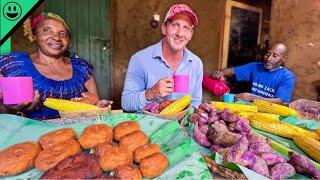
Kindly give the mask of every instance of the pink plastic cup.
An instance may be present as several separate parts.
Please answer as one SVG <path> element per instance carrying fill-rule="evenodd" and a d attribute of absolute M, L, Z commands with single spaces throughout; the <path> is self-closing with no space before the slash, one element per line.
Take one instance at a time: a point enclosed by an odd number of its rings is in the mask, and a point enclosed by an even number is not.
<path fill-rule="evenodd" d="M 189 75 L 175 75 L 173 76 L 174 84 L 174 92 L 183 93 L 187 93 L 189 89 Z"/>
<path fill-rule="evenodd" d="M 0 80 L 0 86 L 2 93 L 3 99 L 3 103 L 6 105 L 19 104 L 31 102 L 33 101 L 34 94 L 32 78 L 30 77 L 1 77 Z"/>

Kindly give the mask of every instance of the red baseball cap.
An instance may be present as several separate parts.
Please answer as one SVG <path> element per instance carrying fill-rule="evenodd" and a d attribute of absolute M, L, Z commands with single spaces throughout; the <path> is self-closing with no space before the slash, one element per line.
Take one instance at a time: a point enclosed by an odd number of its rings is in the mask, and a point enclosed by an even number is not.
<path fill-rule="evenodd" d="M 188 5 L 184 4 L 175 4 L 171 6 L 165 17 L 164 22 L 171 19 L 177 14 L 184 14 L 188 15 L 193 24 L 193 25 L 197 26 L 199 23 L 199 21 L 196 15 L 191 9 Z"/>

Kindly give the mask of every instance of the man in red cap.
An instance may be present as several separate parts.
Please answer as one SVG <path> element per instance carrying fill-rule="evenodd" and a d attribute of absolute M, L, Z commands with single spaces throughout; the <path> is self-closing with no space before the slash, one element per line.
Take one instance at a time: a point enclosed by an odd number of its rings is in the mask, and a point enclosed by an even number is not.
<path fill-rule="evenodd" d="M 198 25 L 199 21 L 195 13 L 191 10 L 189 6 L 185 4 L 175 4 L 170 8 L 165 17 L 164 22 L 161 26 L 161 31 L 164 36 L 161 41 L 136 53 L 131 57 L 125 80 L 124 89 L 122 93 L 122 108 L 126 111 L 140 111 L 147 104 L 151 101 L 155 101 L 163 99 L 177 99 L 187 94 L 191 94 L 192 98 L 191 103 L 194 107 L 198 107 L 201 103 L 202 97 L 202 89 L 203 67 L 201 59 L 186 48 L 186 46 L 191 39 L 193 34 L 194 27 Z M 174 85 L 173 80 L 173 75 L 189 75 L 188 91 L 183 93 L 174 92 L 173 89 Z"/>

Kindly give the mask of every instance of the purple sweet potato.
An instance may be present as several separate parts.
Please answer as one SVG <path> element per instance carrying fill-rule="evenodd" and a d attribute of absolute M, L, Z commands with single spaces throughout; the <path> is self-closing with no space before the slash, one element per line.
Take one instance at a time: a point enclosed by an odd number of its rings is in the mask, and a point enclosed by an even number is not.
<path fill-rule="evenodd" d="M 268 153 L 263 153 L 260 155 L 262 159 L 266 161 L 267 165 L 270 166 L 274 165 L 278 163 L 283 163 L 288 161 L 283 157 L 277 153 L 275 152 L 270 152 Z"/>
<path fill-rule="evenodd" d="M 227 154 L 225 158 L 225 161 L 228 162 L 234 162 L 236 163 L 240 161 L 240 159 L 244 152 L 248 150 L 249 143 L 246 137 L 247 136 L 242 136 L 236 144 L 232 146 L 230 150 Z"/>
<path fill-rule="evenodd" d="M 245 120 L 241 118 L 239 118 L 237 122 L 236 120 L 235 126 L 235 130 L 236 130 L 241 134 L 246 134 L 250 133 L 251 129 L 251 128 L 246 120 Z"/>
<path fill-rule="evenodd" d="M 197 122 L 200 117 L 200 115 L 196 113 L 192 113 L 189 117 L 189 122 L 193 123 Z"/>
<path fill-rule="evenodd" d="M 251 152 L 249 151 L 245 151 L 242 155 L 240 159 L 239 160 L 238 164 L 239 164 L 246 167 L 252 167 L 254 164 L 256 160 L 256 159 L 255 155 Z"/>
<path fill-rule="evenodd" d="M 158 110 L 159 104 L 159 103 L 154 101 L 148 104 L 144 107 L 144 110 L 148 111 L 152 113 L 159 114 L 159 108 Z"/>
<path fill-rule="evenodd" d="M 209 127 L 209 126 L 205 124 L 203 125 L 198 126 L 198 128 L 203 134 L 207 134 Z"/>
<path fill-rule="evenodd" d="M 229 109 L 224 109 L 226 110 L 223 110 L 221 114 L 220 113 L 222 119 L 226 122 L 234 122 L 238 121 L 239 117 L 238 115 L 231 113 Z"/>
<path fill-rule="evenodd" d="M 196 142 L 201 145 L 205 147 L 210 147 L 211 144 L 210 143 L 208 140 L 207 136 L 205 135 L 207 134 L 202 133 L 198 127 L 196 127 L 194 131 L 193 137 Z"/>
<path fill-rule="evenodd" d="M 214 123 L 210 125 L 207 135 L 208 135 L 208 139 L 211 144 L 214 144 L 219 145 L 223 147 L 229 147 L 237 143 L 240 137 L 240 135 L 230 132 L 228 130 L 225 124 L 219 121 L 215 121 Z"/>
<path fill-rule="evenodd" d="M 267 143 L 266 139 L 261 136 L 258 136 L 260 135 L 249 133 L 251 134 L 247 134 L 246 136 L 249 142 L 249 144 L 252 144 L 260 142 L 263 143 Z"/>
<path fill-rule="evenodd" d="M 209 114 L 213 111 L 213 108 L 211 104 L 209 103 L 204 103 L 200 105 L 199 108 L 203 109 L 203 110 Z"/>
<path fill-rule="evenodd" d="M 230 151 L 231 147 L 227 147 L 225 148 L 221 146 L 217 145 L 211 145 L 210 148 L 211 152 L 215 152 L 219 153 L 222 157 L 225 157 L 228 152 Z"/>
<path fill-rule="evenodd" d="M 228 125 L 228 129 L 230 132 L 234 132 L 235 130 L 236 123 L 234 122 L 233 122 Z"/>
<path fill-rule="evenodd" d="M 271 168 L 271 179 L 276 180 L 280 180 L 289 178 L 295 175 L 296 172 L 294 167 L 290 164 L 288 163 L 279 163 L 275 165 Z"/>
<path fill-rule="evenodd" d="M 255 155 L 256 160 L 255 163 L 251 166 L 253 167 L 247 167 L 250 169 L 264 176 L 269 177 L 269 172 L 267 163 L 259 156 L 257 155 Z"/>
<path fill-rule="evenodd" d="M 200 115 L 200 117 L 198 119 L 198 123 L 199 125 L 203 125 L 208 124 L 208 118 L 206 118 Z"/>
<path fill-rule="evenodd" d="M 249 149 L 249 151 L 253 152 L 254 154 L 259 155 L 263 153 L 268 153 L 273 152 L 273 151 L 269 144 L 268 144 L 264 142 L 257 142 L 259 143 L 250 144 Z"/>
<path fill-rule="evenodd" d="M 315 179 L 320 179 L 320 170 L 316 169 L 316 168 L 311 161 L 307 158 L 301 155 L 297 154 L 293 152 L 289 152 L 289 155 L 290 159 L 288 162 L 292 165 L 294 166 L 295 170 L 299 173 L 309 176 L 310 176 Z"/>

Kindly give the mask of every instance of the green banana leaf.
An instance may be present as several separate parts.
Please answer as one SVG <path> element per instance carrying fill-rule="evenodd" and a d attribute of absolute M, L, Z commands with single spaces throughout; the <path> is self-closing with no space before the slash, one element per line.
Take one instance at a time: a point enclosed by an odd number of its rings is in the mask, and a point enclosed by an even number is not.
<path fill-rule="evenodd" d="M 141 126 L 141 130 L 145 132 L 150 138 L 150 142 L 159 144 L 163 153 L 166 154 L 169 160 L 169 165 L 165 172 L 160 176 L 155 179 L 211 179 L 211 175 L 202 156 L 197 151 L 187 134 L 182 131 L 178 122 L 176 121 L 170 121 L 147 115 L 123 113 L 124 114 L 119 114 L 99 116 L 89 118 L 67 119 L 58 119 L 45 122 L 37 121 L 13 115 L 4 114 L 0 114 L 0 126 L 1 130 L 0 137 L 0 151 L 11 145 L 26 141 L 37 141 L 39 137 L 43 134 L 56 129 L 67 127 L 71 127 L 80 135 L 84 128 L 89 125 L 96 124 L 107 124 L 113 127 L 118 123 L 130 120 L 133 121 L 137 121 Z M 38 179 L 43 173 L 34 168 L 26 172 L 16 176 L 5 177 L 4 179 Z"/>
<path fill-rule="evenodd" d="M 295 116 L 291 116 L 281 119 L 282 122 L 284 122 L 301 127 L 305 129 L 312 130 L 314 130 L 320 128 L 320 121 L 318 121 L 310 119 L 306 119 L 302 120 L 298 118 Z"/>

